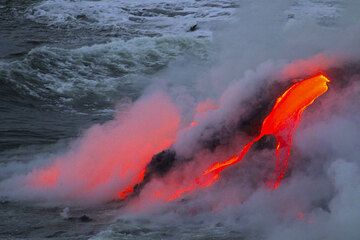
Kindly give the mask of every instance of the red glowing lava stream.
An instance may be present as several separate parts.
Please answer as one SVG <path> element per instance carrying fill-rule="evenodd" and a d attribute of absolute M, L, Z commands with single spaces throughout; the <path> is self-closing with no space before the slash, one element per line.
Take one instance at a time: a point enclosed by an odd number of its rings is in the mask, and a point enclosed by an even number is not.
<path fill-rule="evenodd" d="M 295 131 L 301 119 L 303 111 L 310 105 L 320 96 L 324 94 L 328 89 L 327 83 L 330 82 L 328 78 L 321 74 L 301 81 L 294 84 L 281 95 L 277 100 L 269 115 L 263 121 L 261 130 L 259 135 L 245 145 L 238 155 L 232 157 L 225 161 L 217 162 L 212 165 L 204 171 L 202 175 L 196 178 L 192 184 L 183 187 L 170 196 L 165 199 L 171 201 L 176 199 L 187 193 L 191 192 L 198 188 L 204 188 L 212 185 L 220 178 L 220 173 L 228 167 L 240 162 L 251 148 L 253 144 L 266 135 L 274 135 L 277 143 L 276 150 L 276 162 L 274 176 L 273 180 L 268 185 L 273 189 L 278 188 L 287 171 L 293 138 Z M 119 193 L 120 198 L 123 199 L 127 197 L 129 193 L 133 191 L 132 187 L 127 189 Z"/>

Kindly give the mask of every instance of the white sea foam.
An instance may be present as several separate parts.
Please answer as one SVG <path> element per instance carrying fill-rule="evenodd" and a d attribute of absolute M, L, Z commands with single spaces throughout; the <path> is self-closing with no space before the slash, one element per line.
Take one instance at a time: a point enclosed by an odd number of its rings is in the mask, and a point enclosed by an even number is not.
<path fill-rule="evenodd" d="M 148 0 L 144 1 L 136 1 L 114 0 L 98 1 L 78 0 L 74 1 L 68 0 L 47 0 L 29 9 L 27 14 L 27 18 L 34 21 L 51 25 L 73 27 L 88 26 L 102 28 L 122 28 L 120 27 L 133 28 L 142 32 L 150 32 L 160 34 L 173 34 L 186 33 L 189 28 L 195 24 L 200 24 L 200 31 L 196 31 L 196 35 L 209 35 L 210 33 L 206 23 L 210 21 L 221 20 L 230 20 L 236 6 L 236 0 L 197 1 L 193 0 L 171 1 Z"/>
<path fill-rule="evenodd" d="M 69 103 L 89 94 L 95 94 L 100 101 L 113 101 L 121 97 L 130 97 L 144 87 L 150 84 L 149 75 L 153 74 L 167 66 L 169 62 L 183 56 L 191 57 L 206 62 L 210 59 L 209 40 L 186 37 L 167 36 L 151 38 L 147 37 L 135 38 L 127 41 L 117 40 L 107 43 L 71 49 L 44 46 L 31 50 L 24 59 L 10 62 L 0 62 L 0 73 L 8 77 L 8 81 L 13 81 L 12 84 L 25 95 L 29 94 L 37 98 L 47 98 L 54 95 L 60 103 Z M 27 81 L 20 82 L 11 77 L 20 73 Z"/>

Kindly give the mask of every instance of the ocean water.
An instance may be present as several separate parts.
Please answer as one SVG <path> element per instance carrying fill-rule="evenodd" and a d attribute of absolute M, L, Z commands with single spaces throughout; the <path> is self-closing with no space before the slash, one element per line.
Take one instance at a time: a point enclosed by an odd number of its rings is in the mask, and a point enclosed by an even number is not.
<path fill-rule="evenodd" d="M 110 117 L 115 106 L 123 99 L 133 100 L 140 96 L 142 91 L 150 82 L 150 76 L 165 68 L 169 63 L 177 58 L 194 57 L 202 61 L 209 61 L 211 53 L 209 48 L 211 32 L 206 28 L 194 33 L 186 31 L 193 25 L 228 18 L 236 5 L 227 1 L 211 4 L 196 2 L 170 3 L 146 1 L 142 3 L 129 3 L 118 1 L 4 1 L 1 6 L 1 41 L 0 53 L 1 105 L 2 111 L 8 114 L 1 114 L 2 126 L 1 151 L 30 144 L 52 143 L 57 140 L 75 136 L 83 126 L 88 126 L 92 122 L 102 122 Z M 63 119 L 55 124 L 52 120 L 57 118 Z M 173 34 L 179 30 L 182 34 Z M 16 135 L 18 131 L 22 132 L 20 136 Z M 201 12 L 193 12 L 198 8 Z M 137 21 L 131 18 L 143 19 Z"/>
<path fill-rule="evenodd" d="M 259 7 L 246 9 L 246 1 L 236 0 L 75 0 L 0 0 L 0 181 L 5 181 L 16 175 L 27 174 L 35 167 L 46 165 L 48 160 L 67 152 L 69 146 L 93 125 L 106 123 L 117 117 L 117 113 L 139 98 L 156 84 L 169 86 L 176 85 L 175 101 L 185 102 L 184 107 L 181 111 L 185 111 L 194 97 L 189 92 L 183 93 L 183 85 L 191 89 L 197 87 L 201 89 L 196 94 L 206 93 L 207 83 L 202 82 L 197 84 L 185 81 L 206 71 L 210 72 L 209 78 L 221 78 L 221 71 L 211 73 L 212 67 L 224 60 L 220 52 L 235 52 L 239 59 L 250 52 L 249 46 L 265 41 L 276 42 L 276 34 L 273 41 L 257 38 L 255 42 L 245 40 L 247 35 L 252 36 L 252 29 L 258 32 L 258 26 L 249 26 L 236 37 L 232 38 L 232 28 L 236 28 L 238 24 L 248 24 L 241 11 L 256 14 Z M 226 211 L 218 218 L 213 218 L 205 203 L 204 209 L 196 209 L 191 205 L 182 206 L 172 205 L 148 215 L 126 213 L 121 210 L 126 203 L 110 201 L 92 206 L 51 203 L 25 199 L 11 199 L 0 191 L 0 239 L 204 239 L 269 239 L 255 228 L 237 229 L 237 225 L 244 222 L 240 215 L 236 221 L 226 220 Z M 281 20 L 267 24 L 278 27 L 291 34 L 292 29 L 302 29 L 312 38 L 311 31 L 306 28 L 309 21 L 326 34 L 332 34 L 340 29 L 340 20 L 351 2 L 332 0 L 296 0 L 292 1 L 276 1 L 273 6 L 265 6 L 272 16 L 272 9 L 276 8 Z M 302 56 L 306 51 L 294 54 L 287 45 L 284 56 Z M 240 39 L 239 49 L 229 49 L 226 44 Z M 312 44 L 308 49 L 322 51 L 322 45 Z M 168 79 L 163 83 L 163 76 L 173 76 L 174 81 Z M 230 72 L 227 76 L 229 83 L 235 79 Z M 272 51 L 271 44 L 262 51 L 268 53 Z M 91 221 L 81 220 L 82 215 L 90 216 Z M 261 51 L 254 51 L 252 58 L 256 59 Z M 354 9 L 354 16 L 349 17 L 355 21 L 359 17 Z M 253 223 L 260 228 L 268 222 Z M 216 89 L 225 89 L 215 81 Z M 229 66 L 224 71 L 238 71 Z M 260 12 L 254 19 L 263 18 Z"/>
<path fill-rule="evenodd" d="M 67 147 L 69 142 L 95 123 L 102 123 L 112 118 L 115 110 L 120 105 L 137 99 L 145 88 L 150 85 L 154 75 L 163 70 L 173 61 L 189 58 L 194 58 L 206 65 L 211 59 L 211 22 L 230 20 L 237 6 L 236 1 L 126 1 L 120 0 L 90 1 L 84 0 L 76 1 L 68 0 L 28 1 L 0 1 L 0 110 L 0 150 L 1 180 L 6 179 L 18 169 L 27 170 L 21 166 L 38 159 L 47 158 Z M 40 239 L 44 238 L 67 239 L 86 239 L 105 229 L 115 216 L 114 210 L 120 206 L 107 205 L 94 210 L 71 209 L 71 214 L 76 217 L 86 214 L 97 220 L 83 225 L 79 220 L 68 221 L 59 216 L 64 206 L 48 208 L 31 203 L 1 201 L 0 239 Z M 195 24 L 199 24 L 199 30 L 193 32 L 187 31 Z"/>

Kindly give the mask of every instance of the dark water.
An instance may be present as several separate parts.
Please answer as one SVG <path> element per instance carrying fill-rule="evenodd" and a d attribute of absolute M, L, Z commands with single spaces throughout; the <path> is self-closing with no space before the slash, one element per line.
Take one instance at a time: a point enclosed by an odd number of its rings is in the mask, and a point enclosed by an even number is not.
<path fill-rule="evenodd" d="M 111 113 L 105 114 L 91 114 L 91 110 L 84 107 L 82 113 L 76 112 L 64 105 L 60 108 L 58 97 L 46 91 L 40 82 L 36 82 L 25 74 L 15 67 L 6 73 L 9 69 L 1 66 L 0 76 L 0 165 L 12 163 L 27 162 L 32 160 L 34 155 L 51 151 L 56 152 L 58 148 L 65 148 L 69 140 L 77 136 L 92 124 L 105 121 L 111 117 Z M 103 215 L 95 214 L 86 209 L 86 214 L 97 217 L 95 222 L 85 224 L 77 220 L 63 220 L 60 216 L 61 208 L 46 208 L 29 204 L 10 202 L 1 199 L 0 206 L 0 239 L 38 239 L 42 238 L 75 239 L 85 239 L 102 229 L 105 222 L 110 221 Z M 80 34 L 70 30 L 53 27 L 27 20 L 23 14 L 27 8 L 40 1 L 12 1 L 0 1 L 0 58 L 0 62 L 8 64 L 15 61 L 22 61 L 31 49 L 45 45 L 68 45 L 75 47 L 81 44 L 96 42 L 101 42 L 88 33 Z M 23 86 L 28 84 L 44 92 L 41 98 L 31 95 Z M 82 216 L 85 212 L 80 210 L 73 213 L 77 217 Z M 9 176 L 11 172 L 0 176 L 1 180 Z M 54 146 L 60 139 L 62 143 Z"/>
<path fill-rule="evenodd" d="M 0 0 L 0 166 L 2 170 L 0 174 L 0 181 L 9 177 L 21 168 L 24 173 L 28 170 L 26 164 L 37 159 L 45 159 L 64 151 L 70 142 L 80 135 L 93 124 L 105 122 L 113 117 L 115 107 L 121 102 L 131 102 L 139 97 L 143 89 L 151 83 L 152 76 L 166 68 L 170 62 L 180 57 L 190 56 L 206 63 L 209 58 L 208 46 L 211 33 L 207 29 L 206 22 L 228 18 L 236 5 L 231 1 L 217 1 L 211 4 L 207 1 L 185 1 L 177 3 L 172 2 L 132 3 L 123 4 L 115 1 L 64 1 L 19 0 Z M 70 220 L 59 216 L 65 206 L 53 207 L 38 206 L 34 203 L 10 202 L 6 199 L 0 198 L 0 239 L 86 239 L 105 229 L 114 216 L 119 204 L 110 204 L 94 208 L 71 208 Z M 85 214 L 91 217 L 95 220 L 84 224 L 77 218 Z M 203 24 L 200 30 L 193 33 L 187 30 L 195 23 Z"/>
<path fill-rule="evenodd" d="M 75 15 L 73 19 L 61 24 L 48 23 L 41 17 L 39 21 L 29 18 L 40 1 L 1 1 L 0 8 L 0 58 L 0 111 L 0 152 L 28 145 L 54 144 L 57 140 L 75 137 L 84 129 L 96 122 L 101 122 L 111 118 L 112 110 L 120 99 L 134 100 L 141 94 L 141 90 L 149 83 L 146 77 L 166 67 L 167 63 L 178 56 L 184 54 L 190 54 L 200 58 L 206 58 L 206 40 L 190 37 L 154 37 L 162 34 L 156 27 L 147 33 L 142 31 L 141 26 L 136 23 L 129 23 L 113 26 L 97 24 L 85 21 L 87 17 L 82 13 Z M 140 14 L 134 12 L 137 8 L 125 10 L 133 15 Z M 158 12 L 153 8 L 154 15 L 164 14 L 160 8 Z M 98 4 L 100 11 L 102 6 Z"/>
<path fill-rule="evenodd" d="M 44 94 L 46 98 L 40 99 L 29 94 L 22 86 L 28 84 L 32 84 L 30 79 L 16 68 L 12 69 L 10 74 L 4 71 L 9 70 L 5 67 L 0 70 L 0 139 L 0 152 L 3 152 L 25 146 L 32 145 L 45 145 L 55 143 L 57 140 L 70 138 L 75 136 L 83 129 L 95 122 L 103 121 L 109 118 L 109 116 L 94 116 L 87 114 L 77 114 L 70 111 L 62 111 L 51 106 L 56 101 L 50 93 L 46 96 L 46 91 Z M 26 55 L 31 49 L 45 45 L 65 45 L 69 42 L 77 42 L 72 47 L 80 44 L 91 43 L 90 36 L 84 33 L 88 38 L 81 36 L 81 34 L 66 30 L 27 20 L 24 16 L 25 11 L 30 7 L 40 1 L 27 1 L 16 0 L 12 1 L 0 1 L 0 57 L 4 63 L 10 63 L 14 61 L 22 61 Z M 41 83 L 34 83 L 34 88 L 42 89 Z"/>
<path fill-rule="evenodd" d="M 51 207 L 46 208 L 32 205 L 27 205 L 23 203 L 14 203 L 2 202 L 0 208 L 1 217 L 0 232 L 0 239 L 49 239 L 87 239 L 106 227 L 106 225 L 111 219 L 108 214 L 110 206 L 105 206 L 108 208 L 99 208 L 95 210 L 72 209 L 72 219 L 66 220 L 60 217 L 61 208 Z M 85 223 L 78 219 L 85 214 L 95 219 Z"/>

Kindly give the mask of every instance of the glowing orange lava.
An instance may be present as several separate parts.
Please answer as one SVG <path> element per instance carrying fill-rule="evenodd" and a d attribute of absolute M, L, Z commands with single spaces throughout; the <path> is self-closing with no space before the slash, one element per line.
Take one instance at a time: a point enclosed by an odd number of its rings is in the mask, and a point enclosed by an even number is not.
<path fill-rule="evenodd" d="M 206 99 L 206 100 L 201 102 L 197 105 L 195 110 L 196 112 L 195 116 L 195 120 L 194 120 L 190 123 L 189 128 L 190 129 L 198 125 L 198 121 L 196 119 L 203 116 L 208 112 L 212 110 L 214 110 L 218 108 L 218 106 L 214 101 L 210 99 Z M 135 190 L 134 187 L 142 183 L 146 173 L 146 166 L 135 179 L 126 187 L 121 191 L 117 193 L 118 197 L 120 200 L 124 200 L 134 193 Z M 162 194 L 157 194 L 160 195 Z"/>
<path fill-rule="evenodd" d="M 300 81 L 294 84 L 278 98 L 269 115 L 263 121 L 261 130 L 259 135 L 245 145 L 238 155 L 232 157 L 225 161 L 215 163 L 205 170 L 201 176 L 196 178 L 193 184 L 190 185 L 178 190 L 166 199 L 169 201 L 175 200 L 183 195 L 183 194 L 191 192 L 197 188 L 204 188 L 212 185 L 218 180 L 222 171 L 228 167 L 241 161 L 250 149 L 254 143 L 261 139 L 263 136 L 271 134 L 275 136 L 277 142 L 276 151 L 276 158 L 275 175 L 273 180 L 269 182 L 269 186 L 274 189 L 278 188 L 287 171 L 288 167 L 293 137 L 295 131 L 301 119 L 301 115 L 306 108 L 313 103 L 315 99 L 325 93 L 328 89 L 327 83 L 331 81 L 323 75 L 321 74 L 314 77 Z"/>
<path fill-rule="evenodd" d="M 125 199 L 134 192 L 134 186 L 142 182 L 145 176 L 146 170 L 146 168 L 144 168 L 141 172 L 134 180 L 131 184 L 122 191 L 118 193 L 118 196 L 120 200 L 124 200 Z"/>

